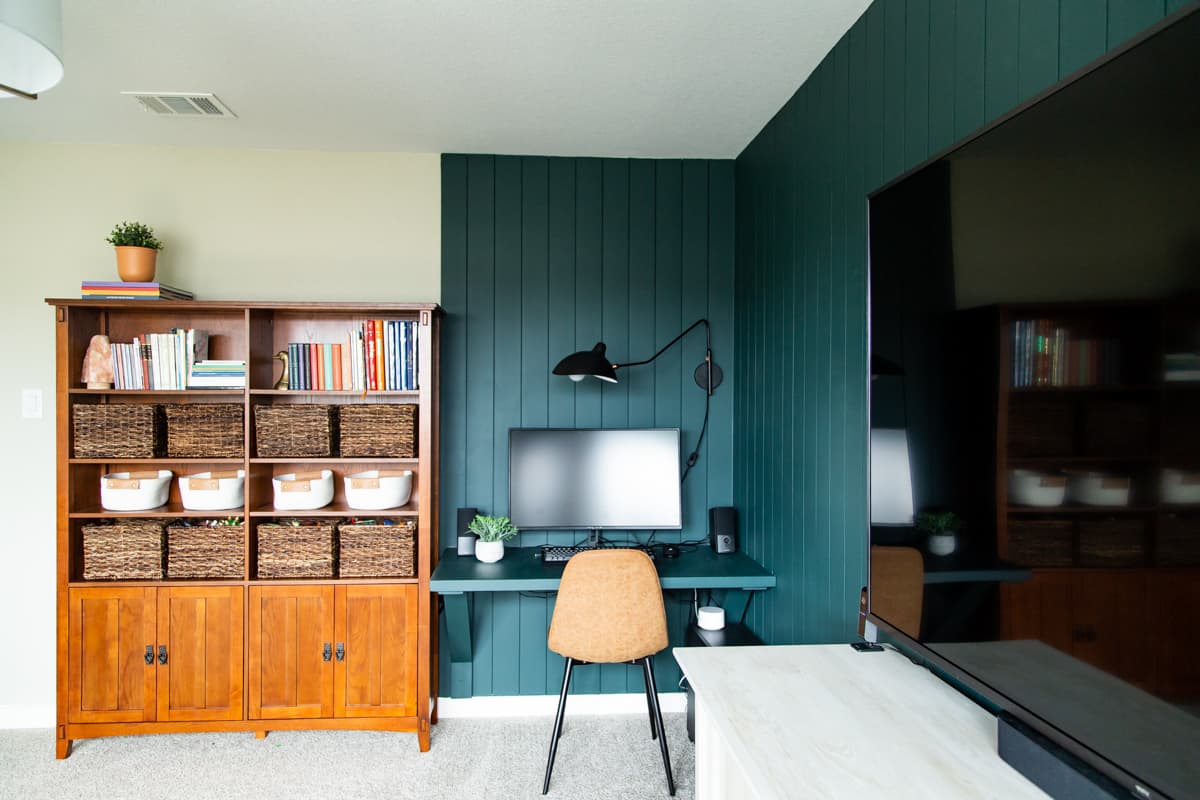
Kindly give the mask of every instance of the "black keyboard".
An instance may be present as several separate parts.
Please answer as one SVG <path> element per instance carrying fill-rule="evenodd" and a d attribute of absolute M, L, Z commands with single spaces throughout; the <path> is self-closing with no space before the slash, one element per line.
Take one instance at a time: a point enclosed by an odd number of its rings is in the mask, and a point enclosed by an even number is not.
<path fill-rule="evenodd" d="M 585 545 L 576 546 L 554 545 L 542 545 L 541 550 L 541 558 L 544 563 L 562 563 L 567 561 L 576 554 L 598 548 Z M 650 547 L 633 547 L 647 553 L 653 561 L 656 555 Z"/>
<path fill-rule="evenodd" d="M 560 563 L 568 561 L 571 557 L 579 553 L 594 549 L 586 546 L 559 546 L 543 545 L 541 548 L 541 556 L 543 563 Z"/>

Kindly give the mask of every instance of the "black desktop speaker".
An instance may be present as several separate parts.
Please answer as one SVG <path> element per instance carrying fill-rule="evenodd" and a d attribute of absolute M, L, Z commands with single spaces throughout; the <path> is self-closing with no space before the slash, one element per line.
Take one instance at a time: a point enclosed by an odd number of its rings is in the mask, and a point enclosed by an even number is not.
<path fill-rule="evenodd" d="M 735 553 L 737 549 L 737 515 L 736 508 L 731 506 L 709 508 L 709 535 L 710 545 L 717 554 Z"/>
<path fill-rule="evenodd" d="M 468 531 L 468 527 L 478 513 L 477 508 L 458 508 L 456 529 L 457 537 L 457 556 L 473 556 L 475 552 L 475 545 L 477 537 L 472 533 Z"/>

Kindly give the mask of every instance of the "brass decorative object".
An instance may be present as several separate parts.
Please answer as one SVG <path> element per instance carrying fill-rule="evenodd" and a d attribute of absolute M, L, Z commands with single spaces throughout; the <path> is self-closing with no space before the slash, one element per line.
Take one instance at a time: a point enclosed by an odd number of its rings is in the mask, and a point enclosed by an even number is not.
<path fill-rule="evenodd" d="M 281 350 L 273 355 L 273 360 L 279 360 L 282 364 L 282 372 L 280 377 L 275 383 L 273 387 L 276 390 L 289 390 L 289 369 L 288 354 L 286 350 Z"/>

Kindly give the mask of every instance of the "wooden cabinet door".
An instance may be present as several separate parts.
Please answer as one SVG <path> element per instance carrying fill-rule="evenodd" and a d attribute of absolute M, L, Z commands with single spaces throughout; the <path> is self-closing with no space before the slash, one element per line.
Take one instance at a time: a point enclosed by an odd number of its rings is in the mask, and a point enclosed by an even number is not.
<path fill-rule="evenodd" d="M 310 585 L 306 586 L 255 586 L 250 588 L 248 669 L 249 673 L 249 717 L 253 719 L 332 718 L 334 701 L 334 667 L 333 654 L 334 632 L 334 587 Z"/>
<path fill-rule="evenodd" d="M 399 585 L 353 585 L 337 587 L 335 631 L 335 717 L 412 716 L 416 714 L 417 660 L 417 586 L 409 584 Z M 344 647 L 344 657 L 336 654 L 337 645 Z"/>
<path fill-rule="evenodd" d="M 158 662 L 157 705 L 159 721 L 238 720 L 243 719 L 243 591 L 241 587 L 210 586 L 206 587 L 174 587 L 158 589 L 158 646 L 166 648 L 166 664 Z"/>
<path fill-rule="evenodd" d="M 145 661 L 146 647 L 155 647 L 155 590 L 151 588 L 81 588 L 68 591 L 69 656 L 68 661 L 68 719 L 73 722 L 140 722 L 155 720 L 155 661 L 148 665 Z"/>
<path fill-rule="evenodd" d="M 1149 576 L 1147 597 L 1149 627 L 1147 648 L 1151 655 L 1152 684 L 1154 693 L 1176 702 L 1194 704 L 1200 701 L 1200 619 L 1196 612 L 1200 605 L 1200 578 L 1195 570 L 1161 570 Z"/>

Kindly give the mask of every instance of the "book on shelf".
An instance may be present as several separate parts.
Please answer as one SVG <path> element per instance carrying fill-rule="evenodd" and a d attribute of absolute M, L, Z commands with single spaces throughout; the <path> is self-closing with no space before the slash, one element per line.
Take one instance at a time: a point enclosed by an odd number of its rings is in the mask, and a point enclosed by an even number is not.
<path fill-rule="evenodd" d="M 1011 325 L 1010 346 L 1012 361 L 1010 368 L 1010 385 L 1015 388 L 1113 385 L 1119 383 L 1121 375 L 1120 342 L 1113 338 L 1078 337 L 1068 329 L 1048 319 L 1015 320 Z"/>
<path fill-rule="evenodd" d="M 231 389 L 244 388 L 246 384 L 246 366 L 245 361 L 237 360 L 204 360 L 197 361 L 192 365 L 188 381 L 188 388 L 227 388 Z"/>
<path fill-rule="evenodd" d="M 158 282 L 92 281 L 81 281 L 81 298 L 86 299 L 141 299 L 152 300 L 159 299 L 190 300 L 194 299 L 193 293 L 189 291 Z"/>
<path fill-rule="evenodd" d="M 365 320 L 347 331 L 346 342 L 287 342 L 288 362 L 288 389 L 295 391 L 317 392 L 324 391 L 411 391 L 417 389 L 419 380 L 416 361 L 418 352 L 418 330 L 416 322 L 403 320 Z"/>
<path fill-rule="evenodd" d="M 194 363 L 208 359 L 209 333 L 202 330 L 177 328 L 168 332 L 139 334 L 129 342 L 112 342 L 114 373 L 114 388 L 125 390 L 181 390 L 189 387 L 189 377 Z"/>

